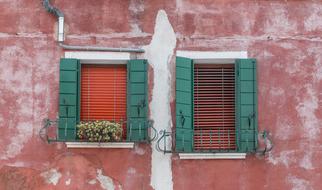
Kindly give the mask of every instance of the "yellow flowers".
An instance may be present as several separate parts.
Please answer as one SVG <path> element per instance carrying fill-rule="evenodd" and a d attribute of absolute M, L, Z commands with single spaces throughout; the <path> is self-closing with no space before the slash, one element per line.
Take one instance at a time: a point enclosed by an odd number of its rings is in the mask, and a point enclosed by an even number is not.
<path fill-rule="evenodd" d="M 78 138 L 82 140 L 86 140 L 92 142 L 104 142 L 121 141 L 122 139 L 122 131 L 123 133 L 122 125 L 119 123 L 103 120 L 97 121 L 92 121 L 80 122 L 77 126 L 77 134 Z"/>

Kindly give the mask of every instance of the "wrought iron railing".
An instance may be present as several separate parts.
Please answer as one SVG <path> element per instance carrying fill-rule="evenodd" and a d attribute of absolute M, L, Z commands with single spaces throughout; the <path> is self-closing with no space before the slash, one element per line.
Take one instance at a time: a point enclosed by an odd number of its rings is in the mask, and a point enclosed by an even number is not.
<path fill-rule="evenodd" d="M 206 143 L 211 146 L 208 147 L 210 148 L 199 149 L 193 148 L 193 152 L 203 152 L 201 153 L 210 152 L 234 152 L 238 151 L 236 147 L 239 147 L 239 143 L 237 139 L 239 134 L 235 134 L 234 140 L 230 140 L 228 136 L 226 140 L 225 141 L 226 144 L 220 144 L 223 142 L 219 137 L 223 134 L 218 134 L 218 130 L 217 133 L 212 133 L 208 132 L 206 133 L 198 132 L 197 136 L 198 135 L 203 136 L 208 135 L 208 138 L 206 142 L 201 138 L 199 144 Z M 175 153 L 182 152 L 184 151 L 179 151 L 175 149 L 176 144 L 174 143 L 180 143 L 184 144 L 185 139 L 184 135 L 181 140 L 176 140 L 176 131 L 173 131 L 169 132 L 165 130 L 162 130 L 159 132 L 160 136 L 156 143 L 156 148 L 159 152 L 168 153 Z M 256 151 L 257 154 L 264 155 L 273 149 L 273 144 L 269 134 L 265 129 L 264 131 L 260 132 L 259 137 L 263 140 L 265 148 L 257 148 Z M 187 141 L 187 138 L 192 138 L 187 135 L 186 139 Z M 194 137 L 196 134 L 196 132 L 194 132 Z M 190 139 L 192 142 L 193 144 L 193 139 Z M 170 147 L 168 144 L 170 141 Z"/>
<path fill-rule="evenodd" d="M 179 151 L 175 149 L 176 143 L 182 143 L 183 148 L 186 140 L 191 141 L 193 147 L 193 152 L 236 152 L 236 144 L 235 135 L 232 137 L 227 136 L 227 132 L 219 134 L 221 133 L 219 131 L 213 132 L 208 132 L 200 131 L 198 132 L 194 131 L 191 140 L 191 135 L 187 133 L 187 135 L 181 134 L 182 138 L 176 140 L 176 131 L 168 132 L 164 130 L 159 132 L 161 137 L 157 140 L 156 149 L 159 151 L 165 153 L 182 152 L 184 151 Z M 171 146 L 168 145 L 169 142 L 171 142 Z M 225 141 L 223 140 L 225 137 Z M 226 137 L 223 136 L 226 135 Z"/>
<path fill-rule="evenodd" d="M 158 133 L 160 134 L 160 138 L 158 139 L 156 143 L 156 147 L 157 151 L 165 153 L 171 153 L 175 152 L 174 142 L 175 138 L 175 133 L 173 132 L 167 132 L 166 130 L 162 130 Z M 171 142 L 170 146 L 168 146 L 167 142 Z M 163 142 L 163 144 L 161 147 L 161 142 Z M 170 149 L 167 148 L 171 147 L 170 148 Z"/>
<path fill-rule="evenodd" d="M 127 121 L 121 121 L 121 125 L 128 125 L 127 131 L 126 138 L 121 140 L 116 142 L 150 142 L 155 140 L 159 137 L 158 136 L 157 130 L 153 127 L 153 120 L 131 120 Z M 82 140 L 77 138 L 77 130 L 76 125 L 74 129 L 68 129 L 66 124 L 64 129 L 65 131 L 72 130 L 73 133 L 75 137 L 75 139 L 71 140 L 65 137 L 66 138 L 63 138 L 59 137 L 59 126 L 58 128 L 59 123 L 59 119 L 53 120 L 51 120 L 47 118 L 43 122 L 43 126 L 39 132 L 39 135 L 42 140 L 48 143 L 57 142 L 86 142 L 86 140 Z"/>
<path fill-rule="evenodd" d="M 127 138 L 117 142 L 149 142 L 157 140 L 156 143 L 156 147 L 157 151 L 165 153 L 177 153 L 183 151 L 179 151 L 175 149 L 176 143 L 185 143 L 185 138 L 191 138 L 191 135 L 188 135 L 179 140 L 178 138 L 176 141 L 176 130 L 170 132 L 163 130 L 159 131 L 159 139 L 157 130 L 153 126 L 153 121 L 151 120 L 141 121 L 135 120 L 129 121 L 123 121 L 124 125 L 129 122 L 127 130 Z M 76 139 L 76 126 L 75 129 L 75 140 L 70 140 L 58 138 L 58 127 L 59 119 L 55 120 L 45 119 L 44 121 L 44 125 L 40 131 L 39 130 L 39 135 L 42 140 L 49 143 L 56 142 L 84 142 L 84 140 Z M 265 155 L 273 149 L 273 143 L 271 139 L 271 134 L 265 130 L 259 133 L 258 138 L 263 139 L 264 147 L 255 149 L 258 155 Z M 237 138 L 238 138 L 238 134 L 236 132 L 236 140 L 232 141 L 228 138 L 227 143 L 228 141 L 228 146 L 226 145 L 221 148 L 213 149 L 201 149 L 197 150 L 193 147 L 193 152 L 236 152 L 239 146 Z M 220 148 L 221 139 L 216 137 L 222 136 L 222 134 L 213 134 L 208 132 L 207 134 L 209 138 L 205 143 L 218 145 Z M 199 132 L 200 137 L 206 135 L 206 133 Z M 201 137 L 200 142 L 201 144 L 205 142 Z M 225 148 L 226 147 L 234 147 L 230 149 Z M 134 138 L 134 131 L 136 132 Z M 193 139 L 190 139 L 192 142 L 193 144 Z M 196 132 L 193 133 L 196 134 Z"/>

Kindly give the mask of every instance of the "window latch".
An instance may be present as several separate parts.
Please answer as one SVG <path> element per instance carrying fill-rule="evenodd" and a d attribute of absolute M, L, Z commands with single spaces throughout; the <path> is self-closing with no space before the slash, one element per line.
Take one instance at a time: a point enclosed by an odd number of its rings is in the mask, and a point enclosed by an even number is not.
<path fill-rule="evenodd" d="M 182 110 L 180 110 L 180 118 L 181 126 L 183 127 L 185 122 L 185 118 L 183 114 Z"/>
<path fill-rule="evenodd" d="M 248 124 L 250 128 L 251 126 L 251 122 L 252 120 L 255 116 L 255 112 L 254 112 L 250 114 L 249 113 L 248 120 Z"/>
<path fill-rule="evenodd" d="M 140 115 L 140 109 L 145 107 L 146 106 L 145 99 L 142 99 L 142 100 L 138 102 L 137 107 L 137 111 L 139 117 Z"/>

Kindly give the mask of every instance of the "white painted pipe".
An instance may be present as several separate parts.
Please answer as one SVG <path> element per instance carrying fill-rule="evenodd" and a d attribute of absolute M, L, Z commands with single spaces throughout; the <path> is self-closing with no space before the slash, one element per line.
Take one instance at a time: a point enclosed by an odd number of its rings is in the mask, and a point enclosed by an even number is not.
<path fill-rule="evenodd" d="M 73 50 L 90 51 L 101 51 L 118 52 L 131 52 L 140 53 L 144 53 L 144 49 L 132 48 L 116 48 L 106 47 L 88 46 L 82 46 L 72 45 L 68 45 L 61 43 L 59 43 L 60 46 L 65 49 L 69 50 Z"/>
<path fill-rule="evenodd" d="M 59 42 L 63 42 L 64 40 L 64 17 L 58 17 L 58 40 Z"/>

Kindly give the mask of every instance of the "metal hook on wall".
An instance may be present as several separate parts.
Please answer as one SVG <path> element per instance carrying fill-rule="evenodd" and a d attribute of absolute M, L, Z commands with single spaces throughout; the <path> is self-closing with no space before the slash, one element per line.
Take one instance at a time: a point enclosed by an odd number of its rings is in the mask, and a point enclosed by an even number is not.
<path fill-rule="evenodd" d="M 264 131 L 260 133 L 260 137 L 263 138 L 265 146 L 263 149 L 257 149 L 256 152 L 257 154 L 265 156 L 263 155 L 265 155 L 272 150 L 274 146 L 272 141 L 271 138 L 271 134 L 266 130 L 264 130 Z"/>

